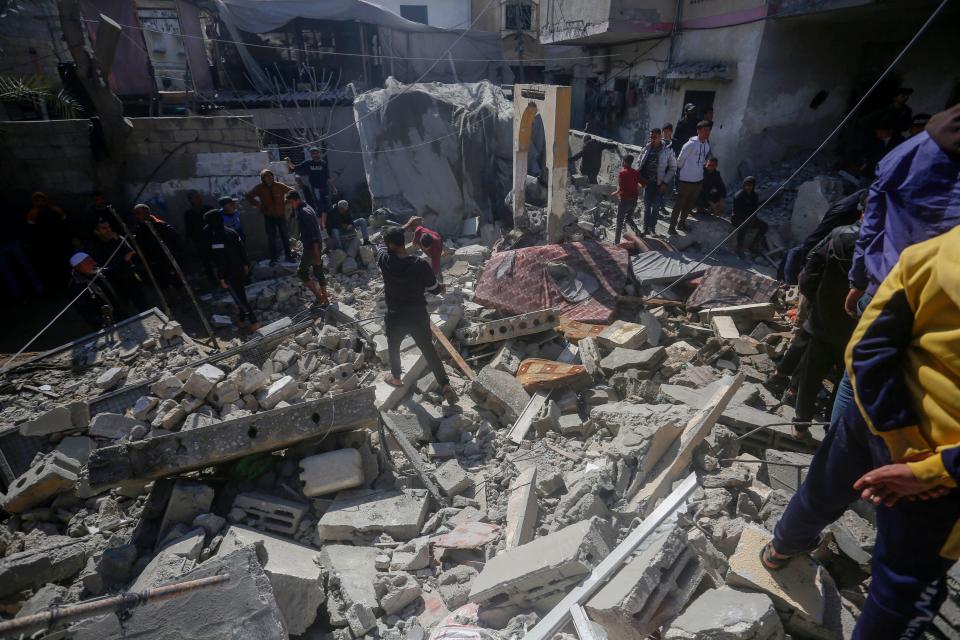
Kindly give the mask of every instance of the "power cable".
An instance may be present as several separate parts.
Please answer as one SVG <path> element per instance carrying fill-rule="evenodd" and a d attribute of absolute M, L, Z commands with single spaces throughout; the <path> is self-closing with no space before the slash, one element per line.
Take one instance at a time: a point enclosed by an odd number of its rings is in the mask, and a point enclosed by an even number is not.
<path fill-rule="evenodd" d="M 643 301 L 658 298 L 678 284 L 685 280 L 702 265 L 728 241 L 732 238 L 765 207 L 779 195 L 789 183 L 797 177 L 802 171 L 826 146 L 832 139 L 850 120 L 882 82 L 932 24 L 936 18 L 948 4 L 951 0 L 942 0 L 941 2 L 910 40 L 881 74 L 873 84 L 833 130 L 826 137 L 820 144 L 789 177 L 784 180 L 770 196 L 750 215 L 687 271 L 665 287 L 646 297 Z"/>
<path fill-rule="evenodd" d="M 61 317 L 84 295 L 88 292 L 98 278 L 103 274 L 105 266 L 111 262 L 121 247 L 127 246 L 127 237 L 123 236 L 117 246 L 106 261 L 104 266 L 96 272 L 87 284 L 85 288 L 74 298 L 58 313 L 35 335 L 0 367 L 0 373 L 7 373 L 10 369 L 9 365 L 27 349 Z"/>

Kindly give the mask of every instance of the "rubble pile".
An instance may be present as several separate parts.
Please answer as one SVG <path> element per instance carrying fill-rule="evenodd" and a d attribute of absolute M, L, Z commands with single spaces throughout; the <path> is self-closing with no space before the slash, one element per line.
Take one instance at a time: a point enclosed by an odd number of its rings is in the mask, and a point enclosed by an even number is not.
<path fill-rule="evenodd" d="M 872 511 L 861 504 L 835 524 L 819 559 L 799 559 L 774 577 L 759 564 L 758 553 L 799 482 L 823 430 L 813 427 L 811 441 L 791 437 L 792 409 L 764 386 L 792 337 L 783 296 L 746 304 L 688 308 L 683 301 L 647 303 L 620 290 L 608 324 L 586 324 L 550 308 L 510 317 L 475 301 L 476 286 L 496 247 L 492 227 L 474 224 L 469 234 L 445 242 L 445 294 L 428 300 L 433 323 L 455 343 L 462 365 L 439 348 L 460 401 L 444 405 L 436 380 L 409 338 L 402 348 L 403 387 L 392 387 L 381 380 L 387 358 L 380 279 L 368 255 L 330 279 L 336 302 L 319 318 L 297 315 L 307 297 L 292 277 L 263 272 L 251 289 L 270 326 L 228 358 L 219 358 L 163 321 L 134 343 L 104 332 L 77 347 L 88 363 L 79 372 L 45 367 L 12 372 L 25 385 L 49 384 L 55 396 L 4 393 L 3 422 L 16 426 L 16 437 L 39 442 L 36 455 L 0 496 L 7 516 L 0 526 L 0 600 L 4 616 L 21 616 L 103 595 L 227 573 L 229 583 L 131 610 L 125 616 L 103 615 L 69 623 L 72 637 L 338 638 L 444 638 L 456 631 L 480 638 L 521 638 L 620 545 L 692 469 L 699 487 L 582 604 L 587 616 L 611 638 L 752 639 L 843 637 L 864 597 L 873 537 Z M 121 405 L 103 411 L 99 397 L 114 389 L 126 390 Z"/>

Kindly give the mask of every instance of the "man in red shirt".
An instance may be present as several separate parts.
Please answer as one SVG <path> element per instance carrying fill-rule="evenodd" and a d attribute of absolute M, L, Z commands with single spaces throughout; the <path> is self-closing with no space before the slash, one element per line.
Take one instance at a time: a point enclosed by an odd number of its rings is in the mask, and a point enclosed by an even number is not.
<path fill-rule="evenodd" d="M 414 236 L 413 243 L 423 251 L 430 258 L 431 266 L 435 276 L 440 276 L 440 262 L 443 250 L 443 244 L 441 235 L 437 232 L 422 226 L 423 218 L 418 216 L 413 216 L 403 226 L 404 232 L 413 230 Z"/>
<path fill-rule="evenodd" d="M 639 189 L 644 184 L 639 171 L 633 168 L 634 155 L 628 155 L 623 157 L 623 167 L 618 175 L 618 190 L 612 195 L 620 197 L 617 214 L 615 236 L 615 244 L 619 244 L 622 232 L 625 224 L 629 225 L 637 235 L 643 235 L 633 218 L 639 195 Z"/>

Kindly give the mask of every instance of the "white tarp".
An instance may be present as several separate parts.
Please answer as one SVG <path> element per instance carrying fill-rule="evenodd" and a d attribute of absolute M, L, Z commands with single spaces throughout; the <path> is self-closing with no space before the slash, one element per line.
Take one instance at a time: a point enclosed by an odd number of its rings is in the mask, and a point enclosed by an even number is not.
<path fill-rule="evenodd" d="M 511 186 L 512 174 L 512 102 L 504 97 L 500 88 L 488 82 L 453 84 L 428 83 L 406 86 L 389 80 L 387 89 L 365 92 L 355 99 L 354 106 L 365 170 L 374 208 L 386 207 L 397 213 L 424 215 L 427 224 L 447 235 L 459 235 L 463 219 L 478 216 L 485 223 L 504 215 L 503 201 Z"/>

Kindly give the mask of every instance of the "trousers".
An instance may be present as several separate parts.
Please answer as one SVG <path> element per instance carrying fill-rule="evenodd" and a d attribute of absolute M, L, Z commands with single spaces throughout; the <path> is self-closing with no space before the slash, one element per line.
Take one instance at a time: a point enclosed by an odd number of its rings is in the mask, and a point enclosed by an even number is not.
<path fill-rule="evenodd" d="M 283 250 L 285 259 L 289 261 L 292 257 L 289 242 L 289 236 L 285 219 L 282 217 L 264 216 L 265 229 L 270 259 L 277 260 L 279 255 L 275 236 L 279 236 L 280 244 Z"/>
<path fill-rule="evenodd" d="M 662 204 L 663 195 L 660 190 L 659 185 L 655 181 L 650 183 L 645 187 L 643 197 L 644 208 L 643 219 L 644 233 L 654 233 L 657 220 Z"/>
<path fill-rule="evenodd" d="M 228 285 L 228 290 L 238 309 L 238 316 L 241 322 L 257 323 L 257 319 L 253 309 L 248 300 L 245 289 L 245 276 L 239 275 L 225 280 Z"/>
<path fill-rule="evenodd" d="M 822 385 L 823 380 L 835 365 L 843 366 L 844 349 L 845 345 L 828 342 L 811 334 L 801 360 L 798 378 L 796 406 L 796 420 L 801 422 L 813 420 L 816 400 Z M 806 427 L 797 427 L 803 431 Z"/>
<path fill-rule="evenodd" d="M 679 181 L 678 196 L 675 205 L 671 214 L 670 225 L 670 229 L 675 229 L 678 223 L 685 223 L 687 217 L 693 210 L 699 197 L 702 185 L 702 182 L 689 182 Z"/>
<path fill-rule="evenodd" d="M 901 500 L 892 507 L 877 506 L 877 534 L 872 563 L 872 577 L 867 600 L 851 637 L 855 640 L 913 640 L 920 637 L 947 595 L 945 576 L 960 554 L 959 535 L 952 532 L 960 520 L 960 492 L 954 490 L 944 497 L 934 500 L 913 502 Z M 889 463 L 889 455 L 882 441 L 870 433 L 856 405 L 852 403 L 833 424 L 813 458 L 807 477 L 788 505 L 774 531 L 774 547 L 781 554 L 798 554 L 812 546 L 823 528 L 838 519 L 859 494 L 853 488 L 854 482 L 871 469 Z"/>
<path fill-rule="evenodd" d="M 434 347 L 429 317 L 425 308 L 412 311 L 396 312 L 388 312 L 385 318 L 385 325 L 391 374 L 398 379 L 402 376 L 400 357 L 400 350 L 403 339 L 410 335 L 426 360 L 438 383 L 442 386 L 449 384 L 449 380 L 437 351 Z"/>
<path fill-rule="evenodd" d="M 625 223 L 636 233 L 640 235 L 640 231 L 633 218 L 637 203 L 637 198 L 625 198 L 621 197 L 618 204 L 615 232 L 615 244 L 619 244 Z"/>

